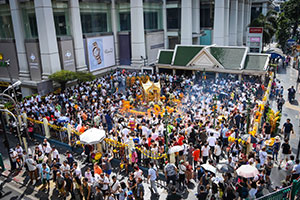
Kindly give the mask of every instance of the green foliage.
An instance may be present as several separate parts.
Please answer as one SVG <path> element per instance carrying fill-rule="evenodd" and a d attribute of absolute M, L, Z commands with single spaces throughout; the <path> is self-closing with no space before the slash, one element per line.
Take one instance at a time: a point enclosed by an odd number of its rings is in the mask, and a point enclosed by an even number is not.
<path fill-rule="evenodd" d="M 64 90 L 67 82 L 70 81 L 75 80 L 76 78 L 76 73 L 71 71 L 65 70 L 60 70 L 62 71 L 58 71 L 49 76 L 49 80 L 50 79 L 61 84 L 62 90 Z"/>
<path fill-rule="evenodd" d="M 95 79 L 96 77 L 96 76 L 89 72 L 76 72 L 76 77 L 78 81 L 78 82 L 82 82 L 91 81 Z"/>
<path fill-rule="evenodd" d="M 265 17 L 262 13 L 258 16 L 259 17 L 255 19 L 250 23 L 249 27 L 263 27 L 263 44 L 268 44 L 270 43 L 272 38 L 276 32 L 277 26 L 277 13 L 273 10 L 269 10 Z"/>
<path fill-rule="evenodd" d="M 294 37 L 300 34 L 299 33 L 298 27 L 300 23 L 300 1 L 298 0 L 290 0 L 288 1 L 287 1 L 282 5 L 283 11 L 284 14 L 287 19 L 289 19 L 292 30 L 291 35 L 291 37 Z"/>
<path fill-rule="evenodd" d="M 286 17 L 284 13 L 281 13 L 278 18 L 278 28 L 276 33 L 276 37 L 281 48 L 285 53 L 286 50 L 286 45 L 287 41 L 291 36 L 291 29 L 290 20 Z"/>
<path fill-rule="evenodd" d="M 76 73 L 71 71 L 65 70 L 60 70 L 62 71 L 58 71 L 49 76 L 49 80 L 50 79 L 59 83 L 65 83 L 69 81 L 75 80 L 76 78 Z"/>
<path fill-rule="evenodd" d="M 300 34 L 298 27 L 299 27 L 300 23 L 300 1 L 298 0 L 289 0 L 282 4 L 282 8 L 283 12 L 279 15 L 277 22 L 278 22 L 278 28 L 276 33 L 276 37 L 280 46 L 285 53 L 287 49 L 287 45 L 286 43 L 288 39 L 295 38 L 299 38 Z"/>

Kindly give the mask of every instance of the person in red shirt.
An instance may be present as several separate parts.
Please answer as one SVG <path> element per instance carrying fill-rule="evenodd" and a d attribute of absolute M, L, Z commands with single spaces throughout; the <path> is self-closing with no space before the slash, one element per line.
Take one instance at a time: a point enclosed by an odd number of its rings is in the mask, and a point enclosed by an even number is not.
<path fill-rule="evenodd" d="M 179 144 L 177 145 L 183 145 L 183 141 L 185 138 L 182 134 L 179 138 L 177 143 Z"/>
<path fill-rule="evenodd" d="M 201 149 L 197 148 L 193 151 L 194 165 L 195 167 L 197 164 L 198 161 L 199 163 L 200 159 L 200 150 Z"/>

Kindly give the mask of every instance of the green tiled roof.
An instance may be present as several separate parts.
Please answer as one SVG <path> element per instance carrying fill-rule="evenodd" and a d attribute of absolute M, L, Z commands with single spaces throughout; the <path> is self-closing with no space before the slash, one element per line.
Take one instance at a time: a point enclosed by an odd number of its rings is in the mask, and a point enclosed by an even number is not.
<path fill-rule="evenodd" d="M 222 66 L 226 69 L 231 69 L 235 70 L 236 69 L 240 69 L 240 66 L 244 55 L 246 50 L 248 49 L 244 48 L 239 48 L 221 47 L 210 47 L 209 50 L 210 52 Z"/>
<path fill-rule="evenodd" d="M 175 56 L 173 65 L 178 66 L 186 66 L 192 58 L 197 55 L 197 53 L 201 51 L 204 47 L 198 46 L 177 46 L 177 48 Z"/>
<path fill-rule="evenodd" d="M 171 64 L 172 60 L 173 54 L 174 51 L 167 51 L 161 50 L 160 53 L 158 60 L 158 63 L 161 64 Z"/>
<path fill-rule="evenodd" d="M 266 55 L 247 55 L 245 62 L 245 66 L 244 69 L 247 70 L 264 71 L 264 68 L 267 61 L 268 56 Z"/>

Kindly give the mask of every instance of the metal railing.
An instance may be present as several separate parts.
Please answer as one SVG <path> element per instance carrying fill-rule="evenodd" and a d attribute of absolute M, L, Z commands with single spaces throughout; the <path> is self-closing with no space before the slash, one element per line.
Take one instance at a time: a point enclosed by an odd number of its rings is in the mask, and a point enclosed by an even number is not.
<path fill-rule="evenodd" d="M 285 200 L 290 199 L 290 194 L 293 186 L 291 185 L 287 187 L 286 187 L 274 192 L 268 194 L 259 198 L 256 199 L 258 200 Z"/>

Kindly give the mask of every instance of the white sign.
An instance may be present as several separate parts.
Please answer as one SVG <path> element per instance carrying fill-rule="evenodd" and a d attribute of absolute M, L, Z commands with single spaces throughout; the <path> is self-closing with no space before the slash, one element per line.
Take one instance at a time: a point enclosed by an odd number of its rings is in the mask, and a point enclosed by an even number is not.
<path fill-rule="evenodd" d="M 249 51 L 252 52 L 260 53 L 262 51 L 263 33 L 263 28 L 261 27 L 248 27 L 247 30 L 247 47 L 249 47 Z"/>
<path fill-rule="evenodd" d="M 88 56 L 90 71 L 94 71 L 103 68 L 113 66 L 115 65 L 115 60 L 114 43 L 113 36 L 100 36 L 102 37 L 87 38 L 87 42 Z"/>

